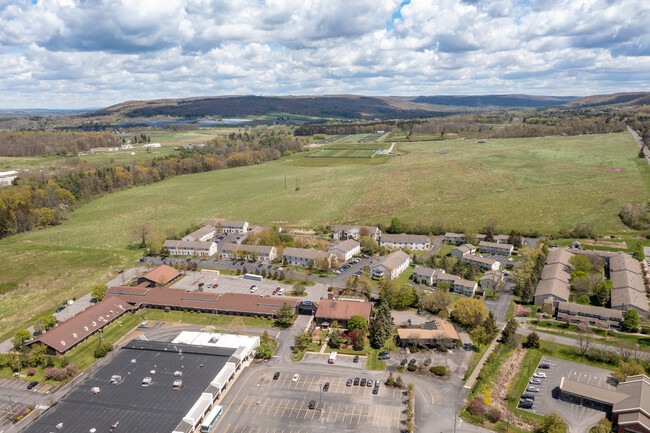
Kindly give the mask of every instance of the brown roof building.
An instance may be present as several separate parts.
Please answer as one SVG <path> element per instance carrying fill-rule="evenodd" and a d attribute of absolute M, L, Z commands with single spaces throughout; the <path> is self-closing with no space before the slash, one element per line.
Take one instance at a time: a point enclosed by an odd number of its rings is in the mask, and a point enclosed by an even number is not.
<path fill-rule="evenodd" d="M 137 284 L 139 285 L 145 283 L 152 287 L 161 286 L 165 286 L 169 284 L 175 280 L 183 274 L 180 271 L 176 269 L 166 265 L 161 265 L 147 273 L 137 278 Z"/>
<path fill-rule="evenodd" d="M 398 333 L 400 344 L 406 346 L 417 345 L 430 347 L 443 346 L 451 348 L 456 346 L 460 339 L 455 329 L 449 322 L 442 320 L 436 320 L 433 322 L 426 323 L 422 328 L 416 327 L 398 328 Z"/>
<path fill-rule="evenodd" d="M 335 300 L 325 299 L 320 301 L 315 315 L 315 319 L 318 324 L 321 325 L 325 322 L 329 324 L 336 320 L 340 327 L 345 328 L 347 327 L 347 323 L 351 316 L 356 315 L 364 317 L 369 324 L 372 304 L 368 302 L 364 302 L 343 300 Z"/>
<path fill-rule="evenodd" d="M 104 299 L 82 312 L 63 322 L 41 335 L 29 341 L 27 344 L 42 343 L 47 347 L 47 355 L 60 356 L 84 341 L 98 331 L 114 321 L 132 308 L 126 301 L 112 295 L 107 295 Z"/>

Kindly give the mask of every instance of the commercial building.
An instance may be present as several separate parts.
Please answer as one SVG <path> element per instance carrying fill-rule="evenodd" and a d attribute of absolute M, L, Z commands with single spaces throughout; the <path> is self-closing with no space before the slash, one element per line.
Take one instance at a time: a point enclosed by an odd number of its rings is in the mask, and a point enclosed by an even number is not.
<path fill-rule="evenodd" d="M 196 431 L 205 416 L 217 402 L 229 382 L 234 378 L 237 368 L 235 354 L 237 349 L 226 347 L 195 346 L 186 344 L 133 340 L 122 348 L 112 359 L 86 378 L 54 406 L 41 415 L 26 431 L 30 433 L 47 433 L 59 430 L 65 432 L 104 432 L 117 431 L 145 433 L 158 433 L 162 432 L 187 433 Z M 89 391 L 96 388 L 95 394 Z"/>
<path fill-rule="evenodd" d="M 466 254 L 461 258 L 463 265 L 469 265 L 473 264 L 477 266 L 480 270 L 489 271 L 494 271 L 498 270 L 501 266 L 500 262 L 496 260 L 478 255 L 470 254 Z"/>
<path fill-rule="evenodd" d="M 127 312 L 134 308 L 125 301 L 115 295 L 107 295 L 103 300 L 98 302 L 87 309 L 65 321 L 61 322 L 46 332 L 34 338 L 26 343 L 28 345 L 39 343 L 45 345 L 47 349 L 46 354 L 53 356 L 61 356 L 87 339 L 97 332 L 113 322 Z"/>
<path fill-rule="evenodd" d="M 282 261 L 295 266 L 308 266 L 309 262 L 317 263 L 315 262 L 320 259 L 331 260 L 333 255 L 332 253 L 312 248 L 298 248 L 288 247 L 283 250 Z"/>
<path fill-rule="evenodd" d="M 353 239 L 346 239 L 348 240 L 334 242 L 329 245 L 327 251 L 332 253 L 338 256 L 341 261 L 346 261 L 351 259 L 355 255 L 360 254 L 360 243 Z"/>
<path fill-rule="evenodd" d="M 166 265 L 160 265 L 149 272 L 137 278 L 137 284 L 140 285 L 144 284 L 149 287 L 156 287 L 167 286 L 180 277 L 183 274 L 178 270 Z"/>
<path fill-rule="evenodd" d="M 424 235 L 400 234 L 382 234 L 379 241 L 379 245 L 391 249 L 396 249 L 407 248 L 411 250 L 425 251 L 430 249 L 431 245 L 428 237 Z"/>
<path fill-rule="evenodd" d="M 369 324 L 370 320 L 370 316 L 372 308 L 372 303 L 360 301 L 324 299 L 323 299 L 318 304 L 318 308 L 315 315 L 315 321 L 320 326 L 326 327 L 331 325 L 335 320 L 341 328 L 347 328 L 347 323 L 351 316 L 356 315 L 364 317 Z"/>
<path fill-rule="evenodd" d="M 219 254 L 221 258 L 227 259 L 228 258 L 242 258 L 252 260 L 254 252 L 257 256 L 257 261 L 272 262 L 277 256 L 277 249 L 273 246 L 249 245 L 242 245 L 235 243 L 225 243 L 223 246 Z"/>
<path fill-rule="evenodd" d="M 449 322 L 442 320 L 435 320 L 432 322 L 428 322 L 418 327 L 413 326 L 405 328 L 397 328 L 400 345 L 407 346 L 442 347 L 451 348 L 456 347 L 460 341 L 460 339 L 455 329 Z"/>
<path fill-rule="evenodd" d="M 485 241 L 481 241 L 479 244 L 479 252 L 483 253 L 499 255 L 508 256 L 512 254 L 514 247 L 513 245 L 504 243 L 489 242 Z"/>
<path fill-rule="evenodd" d="M 347 239 L 351 238 L 357 240 L 361 238 L 363 234 L 367 233 L 367 235 L 375 239 L 376 239 L 382 234 L 378 227 L 374 226 L 346 225 L 335 225 L 332 230 L 332 238 L 336 240 Z"/>
<path fill-rule="evenodd" d="M 210 257 L 217 253 L 218 245 L 211 241 L 200 241 L 178 240 L 167 240 L 163 243 L 163 247 L 168 250 L 170 255 L 175 256 L 191 256 Z"/>
<path fill-rule="evenodd" d="M 476 247 L 475 247 L 471 244 L 465 244 L 452 248 L 450 252 L 452 256 L 457 258 L 461 260 L 463 256 L 467 254 L 472 254 L 476 252 Z"/>
<path fill-rule="evenodd" d="M 410 264 L 410 256 L 401 250 L 397 250 L 385 256 L 379 257 L 370 268 L 370 274 L 373 279 L 394 279 L 407 269 Z"/>

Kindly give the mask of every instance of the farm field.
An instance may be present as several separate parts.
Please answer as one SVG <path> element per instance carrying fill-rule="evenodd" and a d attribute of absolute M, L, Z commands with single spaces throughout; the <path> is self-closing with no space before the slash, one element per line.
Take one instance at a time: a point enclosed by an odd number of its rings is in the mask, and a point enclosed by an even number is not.
<path fill-rule="evenodd" d="M 321 150 L 317 150 L 309 155 L 310 158 L 372 158 L 375 154 L 375 150 L 371 150 L 343 149 L 336 149 L 328 147 Z"/>
<path fill-rule="evenodd" d="M 61 300 L 86 293 L 96 284 L 104 282 L 118 269 L 130 265 L 142 252 L 129 246 L 130 225 L 146 221 L 161 234 L 166 227 L 183 228 L 207 218 L 244 219 L 256 224 L 304 227 L 333 222 L 388 223 L 394 215 L 413 223 L 447 222 L 451 228 L 477 230 L 493 217 L 502 230 L 518 229 L 554 232 L 561 228 L 571 229 L 578 223 L 590 223 L 598 233 L 630 233 L 617 217 L 622 201 L 646 201 L 650 189 L 650 168 L 637 157 L 638 149 L 629 133 L 590 136 L 489 140 L 485 143 L 468 140 L 399 144 L 396 149 L 403 155 L 390 157 L 378 155 L 372 158 L 305 158 L 305 153 L 258 165 L 183 176 L 105 196 L 89 203 L 72 213 L 64 224 L 45 230 L 26 233 L 0 241 L 0 256 L 5 270 L 0 275 L 0 283 L 14 282 L 19 288 L 2 296 L 0 303 L 0 335 L 5 335 L 43 312 L 53 310 Z M 40 308 L 26 309 L 24 305 L 36 305 Z"/>

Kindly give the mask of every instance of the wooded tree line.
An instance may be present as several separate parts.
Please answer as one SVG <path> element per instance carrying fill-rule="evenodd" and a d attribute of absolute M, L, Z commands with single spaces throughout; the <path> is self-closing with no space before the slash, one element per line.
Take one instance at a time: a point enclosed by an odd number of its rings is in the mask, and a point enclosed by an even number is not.
<path fill-rule="evenodd" d="M 274 133 L 267 137 L 270 132 L 261 132 L 239 138 L 219 137 L 204 147 L 195 147 L 162 157 L 126 163 L 98 165 L 75 159 L 77 166 L 73 164 L 47 178 L 41 172 L 23 173 L 16 180 L 17 186 L 0 189 L 0 238 L 37 228 L 60 223 L 72 206 L 114 191 L 148 184 L 183 174 L 197 173 L 234 167 L 256 164 L 301 150 L 303 145 L 303 139 L 284 134 L 279 135 Z"/>
<path fill-rule="evenodd" d="M 0 156 L 4 156 L 17 157 L 39 155 L 70 154 L 76 155 L 78 152 L 87 151 L 92 148 L 117 146 L 121 141 L 111 133 L 106 132 L 76 133 L 72 132 L 68 133 L 40 132 L 28 131 L 30 132 L 22 132 L 0 133 Z"/>

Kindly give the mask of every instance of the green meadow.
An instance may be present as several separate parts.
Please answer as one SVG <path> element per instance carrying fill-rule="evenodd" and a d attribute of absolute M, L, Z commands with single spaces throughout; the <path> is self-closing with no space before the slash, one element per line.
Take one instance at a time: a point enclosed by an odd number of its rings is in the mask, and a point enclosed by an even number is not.
<path fill-rule="evenodd" d="M 52 311 L 61 300 L 87 293 L 94 284 L 105 282 L 117 269 L 131 265 L 141 252 L 130 247 L 130 226 L 136 223 L 147 222 L 160 232 L 169 227 L 181 229 L 207 218 L 242 219 L 261 225 L 277 224 L 289 227 L 311 227 L 318 224 L 341 222 L 386 223 L 395 215 L 410 223 L 446 222 L 453 227 L 477 230 L 492 218 L 502 230 L 518 229 L 554 232 L 561 228 L 571 229 L 578 223 L 590 223 L 598 233 L 630 233 L 617 217 L 622 202 L 646 200 L 649 195 L 650 169 L 637 155 L 638 150 L 630 134 L 491 140 L 479 144 L 476 140 L 454 140 L 398 144 L 396 150 L 402 155 L 367 158 L 306 158 L 304 153 L 258 165 L 183 176 L 146 186 L 113 193 L 88 203 L 72 213 L 64 224 L 49 229 L 26 233 L 0 241 L 0 259 L 3 263 L 0 282 L 14 282 L 18 288 L 2 296 L 0 312 L 0 335 L 6 335 L 44 312 Z"/>

